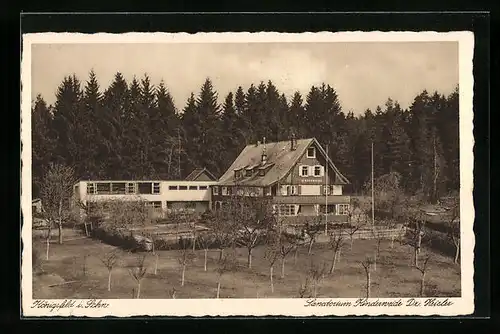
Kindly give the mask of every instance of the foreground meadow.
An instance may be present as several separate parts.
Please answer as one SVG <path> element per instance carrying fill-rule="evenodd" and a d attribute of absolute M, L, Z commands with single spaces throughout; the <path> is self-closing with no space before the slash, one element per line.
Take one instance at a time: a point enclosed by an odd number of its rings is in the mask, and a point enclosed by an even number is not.
<path fill-rule="evenodd" d="M 195 250 L 196 255 L 186 267 L 182 287 L 182 268 L 179 261 L 181 250 L 157 251 L 158 259 L 150 253 L 132 253 L 121 251 L 114 247 L 93 239 L 75 236 L 63 244 L 51 243 L 49 259 L 45 259 L 45 244 L 37 239 L 33 239 L 33 247 L 39 251 L 39 259 L 33 273 L 33 298 L 39 299 L 88 298 L 135 298 L 138 286 L 131 273 L 144 254 L 146 272 L 140 286 L 140 298 L 216 298 L 219 275 L 216 270 L 219 253 L 216 249 L 208 251 L 207 270 L 204 270 L 204 250 Z M 368 254 L 375 254 L 376 240 L 355 240 L 351 251 L 349 243 L 344 246 L 332 274 L 329 273 L 333 252 L 324 244 L 316 244 L 309 256 L 307 247 L 301 248 L 296 258 L 291 253 L 286 259 L 283 278 L 281 260 L 276 261 L 273 267 L 273 289 L 270 283 L 270 265 L 265 256 L 265 246 L 254 248 L 252 268 L 247 268 L 247 253 L 245 249 L 236 249 L 237 267 L 220 277 L 220 298 L 297 298 L 308 277 L 307 272 L 313 261 L 317 267 L 326 266 L 326 271 L 316 283 L 316 297 L 341 298 L 366 297 L 366 274 L 362 264 Z M 412 266 L 412 251 L 409 246 L 382 240 L 376 266 L 371 269 L 371 297 L 417 297 L 420 292 L 421 272 Z M 430 255 L 425 281 L 425 296 L 440 297 L 460 297 L 460 264 L 454 264 L 452 259 L 428 249 L 422 249 L 422 256 Z M 119 257 L 111 272 L 111 291 L 108 291 L 108 270 L 102 260 L 110 251 L 118 251 Z M 310 297 L 306 293 L 301 297 Z"/>

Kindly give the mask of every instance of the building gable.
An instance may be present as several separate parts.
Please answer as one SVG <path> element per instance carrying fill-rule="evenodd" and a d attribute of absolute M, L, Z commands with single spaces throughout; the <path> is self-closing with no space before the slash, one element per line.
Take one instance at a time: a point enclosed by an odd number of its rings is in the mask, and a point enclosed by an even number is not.
<path fill-rule="evenodd" d="M 343 177 L 330 159 L 326 159 L 326 153 L 314 138 L 296 140 L 292 150 L 291 141 L 285 141 L 265 144 L 247 145 L 229 168 L 219 180 L 219 184 L 224 185 L 269 186 L 281 181 L 287 177 L 293 178 L 299 174 L 298 168 L 299 162 L 309 166 L 322 166 L 323 171 L 326 164 L 330 164 L 331 175 L 335 175 L 335 183 L 340 184 L 344 184 L 349 183 L 347 179 Z M 308 149 L 314 147 L 314 154 L 308 154 Z M 317 176 L 313 181 L 321 183 L 321 179 Z M 263 174 L 261 169 L 266 169 Z M 312 175 L 315 169 L 311 169 Z M 321 175 L 323 178 L 324 171 Z"/>

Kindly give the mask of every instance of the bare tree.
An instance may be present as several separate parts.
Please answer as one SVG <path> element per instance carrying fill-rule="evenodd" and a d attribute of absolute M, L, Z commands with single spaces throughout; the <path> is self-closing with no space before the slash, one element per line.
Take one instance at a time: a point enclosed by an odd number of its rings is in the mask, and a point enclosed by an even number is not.
<path fill-rule="evenodd" d="M 221 284 L 221 280 L 224 274 L 236 270 L 237 266 L 236 255 L 235 257 L 234 251 L 232 251 L 225 254 L 224 254 L 222 258 L 217 261 L 217 265 L 216 269 L 215 269 L 218 275 L 217 276 L 217 291 L 216 298 L 220 297 Z"/>
<path fill-rule="evenodd" d="M 266 249 L 264 257 L 268 261 L 269 269 L 269 275 L 270 281 L 271 293 L 274 293 L 274 265 L 279 257 L 281 253 L 280 254 L 280 249 L 279 236 L 273 240 L 269 240 Z"/>
<path fill-rule="evenodd" d="M 309 268 L 307 272 L 307 275 L 312 283 L 312 295 L 315 299 L 317 297 L 317 293 L 318 287 L 324 277 L 327 270 L 326 268 L 326 264 L 324 262 L 320 265 L 311 260 Z"/>
<path fill-rule="evenodd" d="M 176 299 L 176 293 L 177 291 L 174 286 L 170 291 L 170 294 L 172 299 Z"/>
<path fill-rule="evenodd" d="M 300 244 L 300 238 L 296 235 L 284 232 L 280 232 L 280 246 L 279 246 L 281 261 L 281 278 L 282 280 L 285 276 L 285 266 L 286 258 L 290 252 L 291 252 L 298 249 L 298 245 Z"/>
<path fill-rule="evenodd" d="M 420 271 L 421 275 L 420 293 L 420 297 L 424 297 L 425 295 L 425 278 L 426 272 L 428 268 L 428 262 L 430 258 L 430 255 L 426 255 L 423 260 L 422 264 L 420 266 L 416 266 L 416 269 Z"/>
<path fill-rule="evenodd" d="M 353 246 L 353 241 L 355 233 L 361 229 L 365 225 L 367 216 L 364 213 L 361 202 L 357 199 L 353 199 L 349 207 L 348 212 L 348 224 L 347 233 L 349 234 L 350 244 L 350 249 L 352 252 Z"/>
<path fill-rule="evenodd" d="M 179 257 L 178 259 L 179 263 L 181 266 L 181 286 L 184 286 L 185 282 L 185 275 L 186 267 L 194 261 L 195 255 L 191 250 L 186 247 L 182 247 L 180 251 Z"/>
<path fill-rule="evenodd" d="M 106 252 L 100 259 L 101 261 L 107 269 L 108 271 L 108 291 L 111 291 L 111 283 L 112 271 L 118 262 L 119 258 L 119 255 L 117 251 Z"/>
<path fill-rule="evenodd" d="M 413 266 L 418 267 L 418 255 L 420 252 L 422 244 L 422 240 L 425 233 L 425 218 L 423 212 L 417 208 L 413 206 L 409 206 L 405 212 L 405 219 L 407 222 L 406 239 L 402 242 L 412 247 L 413 251 Z"/>
<path fill-rule="evenodd" d="M 219 260 L 222 260 L 224 257 L 224 250 L 232 245 L 234 241 L 235 237 L 235 229 L 231 222 L 228 212 L 225 210 L 220 210 L 214 213 L 213 221 L 210 223 L 211 228 L 211 232 L 214 242 L 219 250 Z"/>
<path fill-rule="evenodd" d="M 210 247 L 214 244 L 214 237 L 209 233 L 201 233 L 197 235 L 197 237 L 196 241 L 200 247 L 204 250 L 204 271 L 207 271 L 207 265 L 208 251 Z"/>
<path fill-rule="evenodd" d="M 145 263 L 146 256 L 143 256 L 138 259 L 137 265 L 132 269 L 129 269 L 129 272 L 132 277 L 135 281 L 137 285 L 136 298 L 140 298 L 141 287 L 141 283 L 147 271 L 147 267 Z"/>
<path fill-rule="evenodd" d="M 309 244 L 308 247 L 308 254 L 310 255 L 312 251 L 312 248 L 318 234 L 322 232 L 320 225 L 316 218 L 312 218 L 316 220 L 311 222 L 306 222 L 304 226 L 303 233 L 308 239 Z"/>
<path fill-rule="evenodd" d="M 43 179 L 41 189 L 40 195 L 44 208 L 44 216 L 49 225 L 54 223 L 58 226 L 59 235 L 58 240 L 59 244 L 63 244 L 63 223 L 73 216 L 73 213 L 71 209 L 71 201 L 70 201 L 74 185 L 76 181 L 73 168 L 60 164 L 55 164 L 51 163 Z"/>
<path fill-rule="evenodd" d="M 330 250 L 331 248 L 333 252 L 332 255 L 332 259 L 329 274 L 333 273 L 339 256 L 342 248 L 345 242 L 344 235 L 344 233 L 342 229 L 334 229 L 330 232 L 329 237 L 329 244 Z"/>
<path fill-rule="evenodd" d="M 302 282 L 299 287 L 299 298 L 301 298 L 310 297 L 312 294 L 310 290 L 311 290 L 311 279 L 309 275 L 306 275 L 306 277 L 303 285 Z"/>
<path fill-rule="evenodd" d="M 46 244 L 46 258 L 47 262 L 49 260 L 49 256 L 50 242 L 52 234 L 52 226 L 54 225 L 54 221 L 52 220 L 47 220 L 46 227 L 44 235 L 45 242 Z"/>
<path fill-rule="evenodd" d="M 370 298 L 371 292 L 371 272 L 373 261 L 374 260 L 370 257 L 367 257 L 363 262 L 362 260 L 361 264 L 365 271 L 366 277 L 366 298 Z"/>

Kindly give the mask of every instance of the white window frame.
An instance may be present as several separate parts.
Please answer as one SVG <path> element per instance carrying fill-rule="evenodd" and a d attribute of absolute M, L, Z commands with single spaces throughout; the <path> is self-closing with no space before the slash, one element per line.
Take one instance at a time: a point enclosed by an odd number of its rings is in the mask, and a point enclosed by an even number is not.
<path fill-rule="evenodd" d="M 95 183 L 91 182 L 92 183 L 87 183 L 86 192 L 88 194 L 95 194 L 97 188 Z"/>
<path fill-rule="evenodd" d="M 127 182 L 126 185 L 125 193 L 128 194 L 135 194 L 136 192 L 136 183 L 132 182 Z"/>
<path fill-rule="evenodd" d="M 278 207 L 279 215 L 282 216 L 296 216 L 297 214 L 296 205 L 292 204 L 280 204 Z"/>
<path fill-rule="evenodd" d="M 307 158 L 316 158 L 316 148 L 313 146 L 309 147 L 308 146 L 307 153 Z M 309 154 L 309 150 L 310 150 L 312 149 L 313 154 L 311 155 Z"/>
<path fill-rule="evenodd" d="M 152 194 L 160 194 L 161 192 L 161 186 L 160 182 L 153 182 L 152 185 Z"/>
<path fill-rule="evenodd" d="M 291 196 L 295 196 L 298 195 L 298 186 L 296 185 L 291 185 L 289 186 L 290 188 L 290 192 L 289 192 Z"/>
<path fill-rule="evenodd" d="M 221 195 L 226 196 L 228 195 L 228 187 L 221 187 Z"/>
<path fill-rule="evenodd" d="M 337 204 L 336 213 L 338 215 L 348 215 L 349 213 L 349 204 Z"/>
<path fill-rule="evenodd" d="M 322 175 L 322 166 L 320 165 L 315 165 L 313 169 L 313 176 L 316 177 L 321 177 Z M 318 169 L 319 173 L 317 175 L 316 172 Z"/>
<path fill-rule="evenodd" d="M 301 166 L 300 167 L 300 176 L 303 177 L 308 177 L 309 175 L 309 166 L 303 166 L 305 165 Z M 306 173 L 304 176 L 304 171 L 306 171 Z"/>
<path fill-rule="evenodd" d="M 213 189 L 213 194 L 215 195 L 219 195 L 219 188 L 218 186 L 214 186 Z"/>

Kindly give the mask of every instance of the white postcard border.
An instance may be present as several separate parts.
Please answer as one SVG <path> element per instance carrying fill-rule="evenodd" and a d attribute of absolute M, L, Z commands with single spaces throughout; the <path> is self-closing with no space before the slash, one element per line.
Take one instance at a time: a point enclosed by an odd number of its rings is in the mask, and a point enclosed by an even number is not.
<path fill-rule="evenodd" d="M 119 317 L 138 316 L 261 316 L 272 315 L 276 316 L 385 315 L 433 315 L 450 316 L 471 314 L 474 310 L 474 269 L 473 265 L 475 238 L 473 231 L 474 216 L 473 195 L 473 145 L 473 64 L 474 34 L 466 31 L 441 33 L 435 32 L 357 32 L 334 33 L 326 32 L 293 34 L 272 32 L 250 33 L 136 33 L 114 34 L 47 33 L 25 34 L 22 38 L 21 86 L 22 102 L 21 109 L 22 171 L 21 207 L 23 216 L 22 236 L 22 277 L 21 281 L 22 315 L 27 317 L 50 316 L 83 316 L 92 317 L 115 316 Z M 432 41 L 455 41 L 459 43 L 460 168 L 461 266 L 461 298 L 369 298 L 370 306 L 353 306 L 358 298 L 318 298 L 313 306 L 305 299 L 123 299 L 111 299 L 94 301 L 84 300 L 49 300 L 37 301 L 32 299 L 32 253 L 31 160 L 31 44 L 96 43 L 272 43 L 302 42 L 306 43 L 333 42 L 427 42 Z M 402 306 L 376 306 L 383 302 L 401 302 Z M 340 302 L 351 302 L 352 306 L 335 306 Z M 436 303 L 444 304 L 437 307 Z M 406 305 L 413 302 L 413 306 Z"/>

